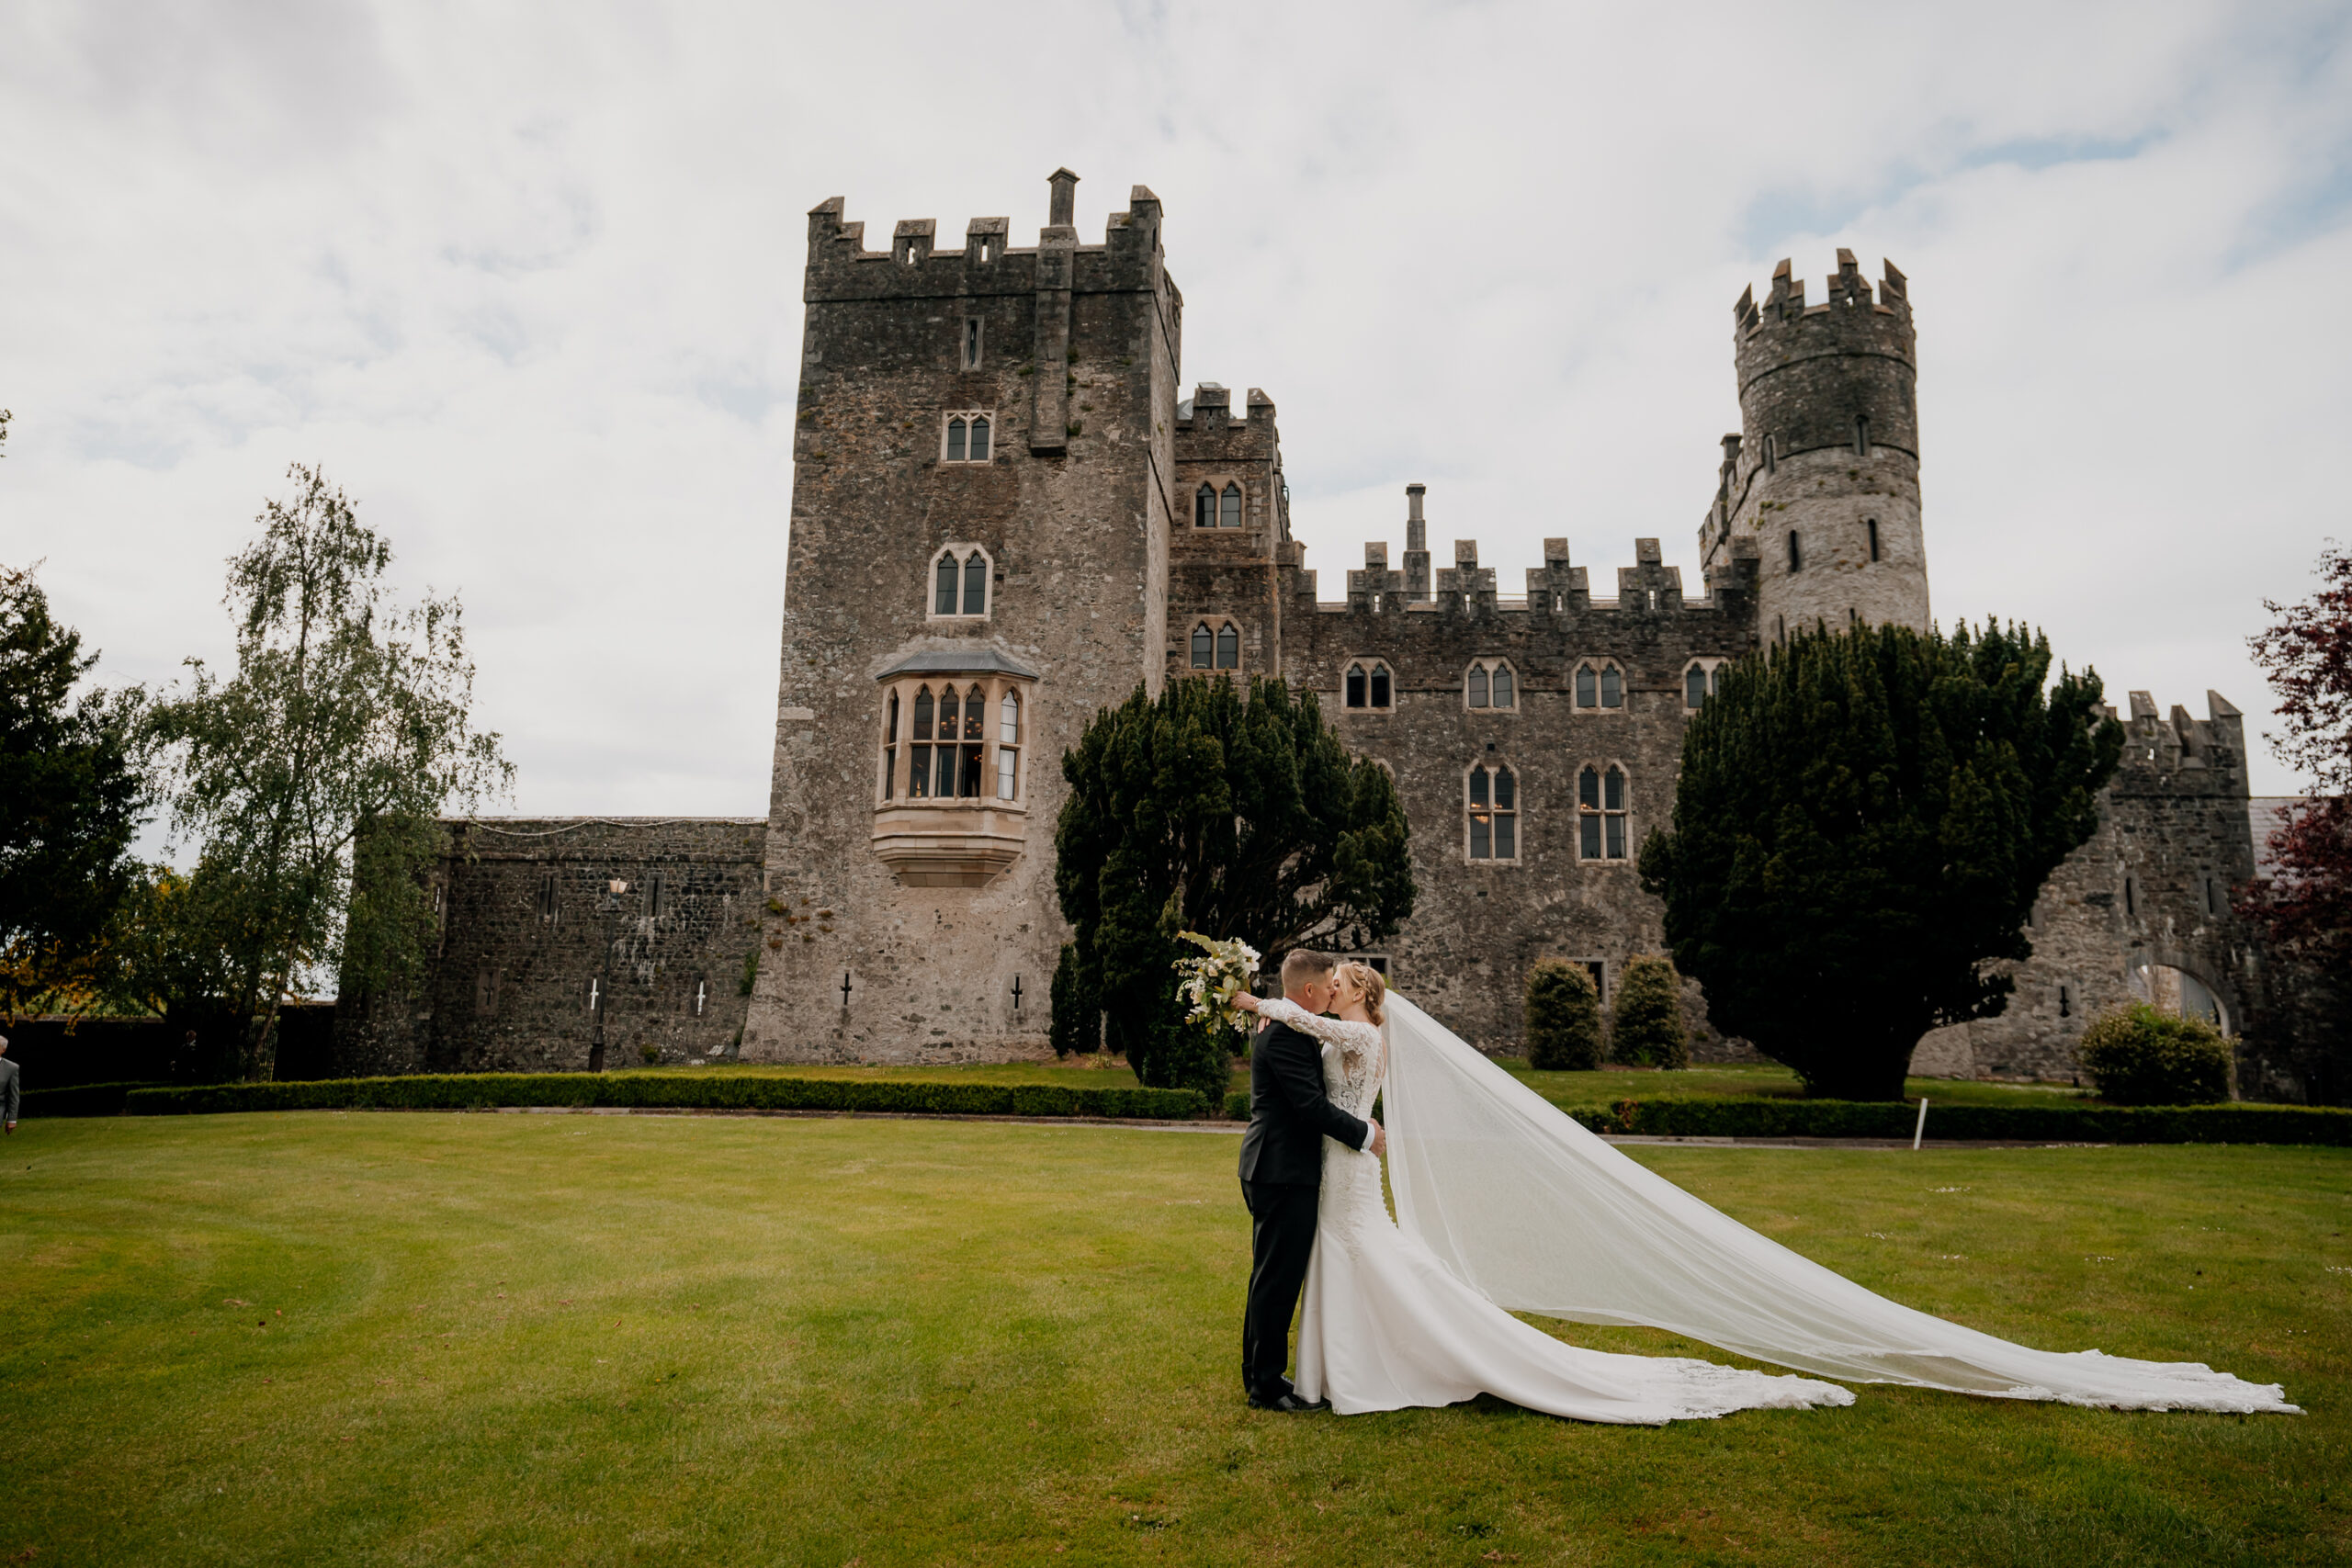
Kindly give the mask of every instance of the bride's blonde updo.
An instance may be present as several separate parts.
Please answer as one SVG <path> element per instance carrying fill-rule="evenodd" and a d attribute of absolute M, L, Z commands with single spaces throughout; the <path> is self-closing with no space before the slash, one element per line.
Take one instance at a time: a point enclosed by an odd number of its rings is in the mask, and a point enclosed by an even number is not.
<path fill-rule="evenodd" d="M 1376 1025 L 1385 1023 L 1385 980 L 1380 972 L 1364 962 L 1350 960 L 1337 964 L 1335 974 L 1361 988 L 1364 1007 L 1371 1021 Z"/>

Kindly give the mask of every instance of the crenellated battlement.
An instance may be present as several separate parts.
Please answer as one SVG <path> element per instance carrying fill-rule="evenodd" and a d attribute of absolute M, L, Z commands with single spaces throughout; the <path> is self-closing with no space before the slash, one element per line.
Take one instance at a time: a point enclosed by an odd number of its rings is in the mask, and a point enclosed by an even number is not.
<path fill-rule="evenodd" d="M 2125 737 L 2120 773 L 2134 781 L 2124 787 L 2142 790 L 2154 785 L 2192 792 L 2214 788 L 2244 794 L 2245 746 L 2241 711 L 2215 691 L 2206 692 L 2207 717 L 2196 719 L 2177 703 L 2162 716 L 2150 692 L 2133 691 L 2127 694 L 2127 712 L 2120 716 L 2113 705 L 2103 705 L 2101 713 L 2123 724 Z"/>
<path fill-rule="evenodd" d="M 1791 260 L 1783 258 L 1775 268 L 1766 297 L 1758 302 L 1750 288 L 1744 290 L 1735 307 L 1736 326 L 1742 338 L 1770 324 L 1786 325 L 1806 321 L 1836 321 L 1851 312 L 1865 312 L 1871 317 L 1883 316 L 1907 322 L 1910 315 L 1906 276 L 1889 260 L 1883 261 L 1883 276 L 1874 298 L 1871 285 L 1861 275 L 1853 252 L 1840 247 L 1837 253 L 1838 270 L 1828 276 L 1823 303 L 1806 306 L 1804 280 L 1794 277 Z"/>
<path fill-rule="evenodd" d="M 1052 175 L 1049 220 L 1035 246 L 1012 245 L 1012 220 L 1000 216 L 970 219 L 961 249 L 939 249 L 937 220 L 926 218 L 897 220 L 888 250 L 867 250 L 865 221 L 846 220 L 844 197 L 831 197 L 809 211 L 806 300 L 1015 294 L 1064 286 L 1081 293 L 1150 288 L 1159 282 L 1160 202 L 1147 186 L 1133 186 L 1127 211 L 1110 214 L 1101 244 L 1080 243 L 1070 220 L 1078 176 L 1064 168 Z M 1040 278 L 1039 257 L 1057 253 L 1069 258 L 1069 278 Z"/>

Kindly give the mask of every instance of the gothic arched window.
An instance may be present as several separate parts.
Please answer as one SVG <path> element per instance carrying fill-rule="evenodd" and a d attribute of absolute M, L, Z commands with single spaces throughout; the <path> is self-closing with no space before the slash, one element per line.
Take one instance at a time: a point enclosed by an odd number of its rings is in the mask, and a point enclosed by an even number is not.
<path fill-rule="evenodd" d="M 1234 670 L 1238 668 L 1238 652 L 1239 647 L 1238 629 L 1235 623 L 1227 620 L 1219 628 L 1216 635 L 1216 667 L 1221 670 Z"/>
<path fill-rule="evenodd" d="M 1480 660 L 1473 662 L 1465 678 L 1465 698 L 1467 706 L 1473 709 L 1514 709 L 1516 705 L 1515 673 L 1508 661 L 1500 660 Z"/>
<path fill-rule="evenodd" d="M 1225 528 L 1239 528 L 1242 525 L 1242 492 L 1237 482 L 1228 482 L 1222 492 L 1219 526 Z"/>
<path fill-rule="evenodd" d="M 1005 801 L 1014 800 L 1018 775 L 1018 745 L 1020 739 L 1020 698 L 1016 692 L 1007 688 L 1000 703 L 1000 725 L 997 751 L 997 798 Z"/>
<path fill-rule="evenodd" d="M 986 551 L 976 546 L 949 545 L 934 559 L 932 575 L 931 614 L 933 617 L 980 617 L 989 614 L 989 598 L 992 577 L 992 561 Z"/>
<path fill-rule="evenodd" d="M 1580 858 L 1586 860 L 1627 860 L 1628 827 L 1627 778 L 1622 767 L 1611 762 L 1604 767 L 1588 763 L 1578 773 L 1577 789 Z"/>
<path fill-rule="evenodd" d="M 1204 482 L 1196 490 L 1193 525 L 1197 528 L 1213 528 L 1216 523 L 1216 495 L 1213 486 Z"/>
<path fill-rule="evenodd" d="M 1686 670 L 1684 679 L 1686 709 L 1696 710 L 1709 696 L 1720 694 L 1724 660 L 1716 659 L 1693 660 Z"/>
<path fill-rule="evenodd" d="M 931 796 L 933 722 L 935 700 L 930 688 L 925 684 L 916 692 L 912 705 L 908 794 L 909 799 L 924 798 Z"/>
<path fill-rule="evenodd" d="M 1467 851 L 1469 860 L 1517 860 L 1516 806 L 1516 777 L 1509 767 L 1498 764 L 1490 768 L 1481 765 L 1472 767 L 1466 779 Z"/>
<path fill-rule="evenodd" d="M 1391 671 L 1383 660 L 1353 660 L 1346 669 L 1343 678 L 1343 706 L 1350 709 L 1390 709 L 1393 696 Z"/>
<path fill-rule="evenodd" d="M 1580 709 L 1621 710 L 1624 701 L 1623 675 L 1615 661 L 1605 660 L 1600 662 L 1586 661 L 1577 667 L 1574 679 L 1576 706 Z"/>
<path fill-rule="evenodd" d="M 1208 623 L 1204 621 L 1196 624 L 1191 634 L 1190 644 L 1190 660 L 1192 668 L 1204 670 L 1213 668 L 1214 655 L 1214 634 Z"/>
<path fill-rule="evenodd" d="M 945 421 L 942 458 L 946 463 L 987 463 L 990 456 L 991 419 L 986 412 L 965 412 L 950 413 Z"/>

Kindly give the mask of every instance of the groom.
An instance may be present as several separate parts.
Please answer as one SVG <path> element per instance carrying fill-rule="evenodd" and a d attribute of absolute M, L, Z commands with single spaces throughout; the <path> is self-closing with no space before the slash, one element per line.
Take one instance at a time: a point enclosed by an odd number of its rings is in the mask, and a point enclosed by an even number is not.
<path fill-rule="evenodd" d="M 1253 1260 L 1245 1311 L 1243 1379 L 1250 1406 L 1289 1412 L 1315 1408 L 1296 1396 L 1284 1374 L 1288 1359 L 1290 1327 L 1316 1240 L 1323 1138 L 1328 1135 L 1351 1148 L 1385 1152 L 1385 1134 L 1377 1122 L 1360 1120 L 1331 1105 L 1325 1093 L 1318 1044 L 1311 1037 L 1281 1022 L 1269 1022 L 1256 1035 L 1251 1053 L 1251 1115 L 1241 1146 L 1238 1176 L 1252 1221 Z M 1312 1014 L 1323 1013 L 1333 999 L 1334 960 L 1328 955 L 1295 950 L 1284 957 L 1280 972 L 1284 998 Z"/>

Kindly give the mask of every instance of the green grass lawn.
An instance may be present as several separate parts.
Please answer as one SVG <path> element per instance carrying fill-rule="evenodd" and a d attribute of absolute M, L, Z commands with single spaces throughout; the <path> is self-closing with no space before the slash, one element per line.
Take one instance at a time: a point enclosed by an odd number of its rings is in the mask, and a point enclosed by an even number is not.
<path fill-rule="evenodd" d="M 2248 1418 L 2096 1412 L 1865 1385 L 1849 1410 L 1749 1413 L 1657 1430 L 1579 1426 L 1494 1404 L 1349 1418 L 1250 1412 L 1235 1371 L 1247 1246 L 1230 1134 L 944 1122 L 616 1116 L 313 1113 L 25 1123 L 0 1149 L 8 1224 L 0 1385 L 0 1560 L 52 1564 L 844 1564 L 1062 1562 L 2034 1564 L 2338 1562 L 2351 1546 L 2352 1156 L 2338 1150 L 2203 1146 L 1905 1152 L 1639 1148 L 1638 1158 L 1768 1233 L 1900 1300 L 2038 1345 L 2211 1363 L 2286 1388 L 2310 1415 Z M 1578 1342 L 1627 1349 L 1689 1348 L 1656 1333 L 1548 1325 Z"/>

